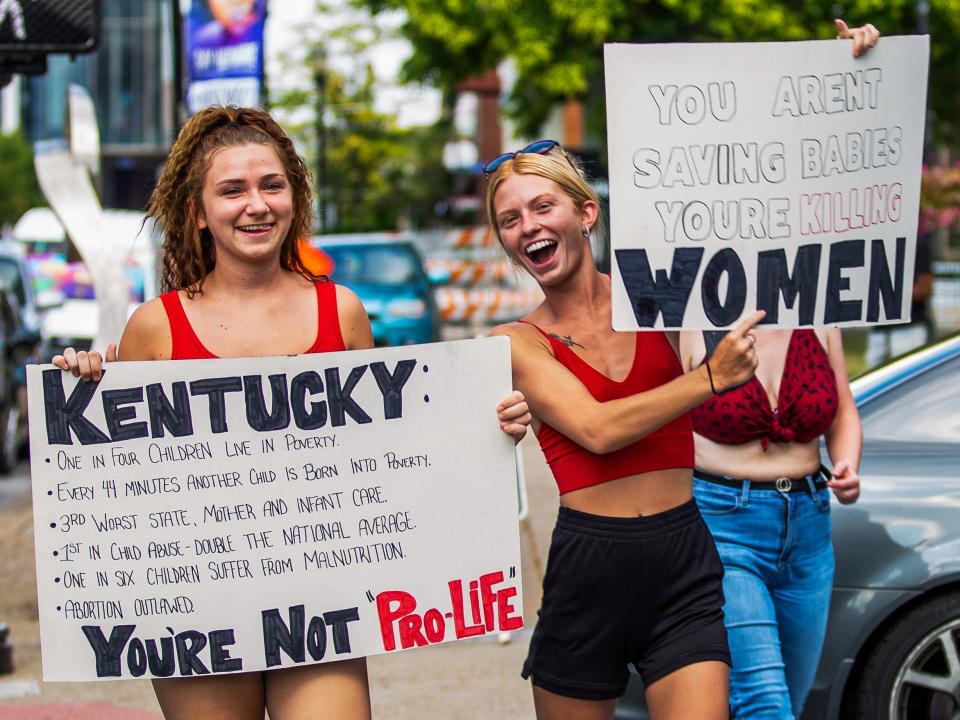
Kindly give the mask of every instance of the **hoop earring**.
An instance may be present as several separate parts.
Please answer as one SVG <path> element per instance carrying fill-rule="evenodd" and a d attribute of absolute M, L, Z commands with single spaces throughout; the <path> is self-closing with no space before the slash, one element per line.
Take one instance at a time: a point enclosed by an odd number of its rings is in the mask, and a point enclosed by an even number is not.
<path fill-rule="evenodd" d="M 584 225 L 582 229 L 582 233 L 585 238 L 589 238 L 590 234 L 590 230 L 588 226 Z"/>

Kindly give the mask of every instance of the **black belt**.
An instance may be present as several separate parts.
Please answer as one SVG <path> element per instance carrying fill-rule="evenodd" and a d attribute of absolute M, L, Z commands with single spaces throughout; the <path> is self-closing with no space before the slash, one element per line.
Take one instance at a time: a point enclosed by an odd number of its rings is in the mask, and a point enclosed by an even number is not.
<path fill-rule="evenodd" d="M 780 477 L 774 480 L 768 480 L 762 481 L 750 480 L 750 489 L 765 490 L 775 490 L 782 493 L 799 492 L 809 492 L 808 478 L 813 480 L 814 488 L 819 490 L 827 487 L 826 478 L 830 477 L 829 471 L 822 467 L 814 473 L 800 478 Z M 734 488 L 742 489 L 746 480 L 713 474 L 697 468 L 694 472 L 694 477 L 713 483 Z"/>

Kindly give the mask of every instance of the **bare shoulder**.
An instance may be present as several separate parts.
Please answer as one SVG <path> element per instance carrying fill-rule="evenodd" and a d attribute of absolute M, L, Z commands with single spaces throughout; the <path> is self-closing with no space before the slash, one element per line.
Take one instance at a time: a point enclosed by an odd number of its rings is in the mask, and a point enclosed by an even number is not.
<path fill-rule="evenodd" d="M 154 298 L 144 303 L 131 315 L 124 329 L 120 344 L 119 355 L 121 360 L 157 360 L 170 358 L 172 347 L 172 335 L 168 316 L 160 298 Z"/>
<path fill-rule="evenodd" d="M 490 336 L 504 336 L 512 338 L 521 339 L 530 336 L 531 332 L 535 332 L 534 328 L 530 325 L 517 321 L 495 326 L 489 333 Z"/>
<path fill-rule="evenodd" d="M 505 336 L 511 339 L 512 353 L 521 352 L 527 354 L 532 351 L 541 353 L 545 352 L 552 356 L 552 348 L 540 332 L 531 324 L 516 321 L 496 326 L 490 332 L 490 336 Z"/>
<path fill-rule="evenodd" d="M 342 327 L 345 323 L 350 324 L 354 324 L 358 322 L 369 324 L 369 320 L 365 308 L 357 295 L 350 289 L 341 285 L 336 285 L 336 297 L 338 314 Z"/>
<path fill-rule="evenodd" d="M 827 350 L 828 354 L 839 353 L 843 353 L 843 343 L 842 332 L 839 327 L 826 327 L 824 328 L 816 328 L 815 332 L 823 345 Z"/>
<path fill-rule="evenodd" d="M 349 313 L 365 312 L 362 303 L 357 295 L 351 290 L 345 286 L 336 283 L 336 296 L 338 308 L 342 314 L 345 311 Z"/>
<path fill-rule="evenodd" d="M 351 290 L 341 285 L 336 285 L 337 313 L 342 337 L 347 350 L 372 348 L 374 343 L 369 319 L 365 309 L 358 296 Z"/>

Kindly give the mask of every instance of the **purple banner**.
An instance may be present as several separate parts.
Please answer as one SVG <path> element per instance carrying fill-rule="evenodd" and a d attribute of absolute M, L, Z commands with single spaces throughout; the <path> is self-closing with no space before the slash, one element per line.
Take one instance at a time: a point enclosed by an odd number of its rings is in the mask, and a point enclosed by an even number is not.
<path fill-rule="evenodd" d="M 187 83 L 187 101 L 191 114 L 211 104 L 233 104 L 245 106 L 257 106 L 261 104 L 260 92 L 263 70 L 263 37 L 267 0 L 193 0 L 185 20 L 185 71 Z"/>

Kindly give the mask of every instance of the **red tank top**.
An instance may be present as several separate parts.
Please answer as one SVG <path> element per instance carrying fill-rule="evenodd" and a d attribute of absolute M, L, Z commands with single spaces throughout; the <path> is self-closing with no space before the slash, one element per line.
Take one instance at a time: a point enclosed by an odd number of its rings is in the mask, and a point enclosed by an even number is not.
<path fill-rule="evenodd" d="M 218 358 L 202 344 L 189 322 L 177 291 L 171 291 L 160 296 L 169 321 L 172 339 L 171 360 L 202 359 L 214 359 Z M 315 284 L 318 307 L 318 329 L 315 341 L 303 354 L 346 350 L 339 326 L 336 297 L 336 284 L 331 281 L 320 281 Z"/>
<path fill-rule="evenodd" d="M 830 427 L 837 412 L 838 396 L 836 380 L 825 349 L 813 330 L 801 329 L 793 331 L 788 347 L 776 409 L 772 408 L 766 391 L 755 376 L 743 386 L 710 398 L 692 411 L 694 432 L 719 444 L 740 445 L 759 439 L 765 451 L 771 443 L 810 442 L 825 433 Z"/>
<path fill-rule="evenodd" d="M 546 423 L 541 423 L 537 436 L 543 453 L 557 483 L 560 494 L 640 473 L 671 468 L 692 468 L 694 464 L 694 448 L 690 416 L 685 413 L 657 430 L 623 448 L 607 454 L 597 454 L 589 451 Z M 616 382 L 596 370 L 563 343 L 533 325 L 550 342 L 557 360 L 576 376 L 596 400 L 603 402 L 632 395 L 658 387 L 684 374 L 674 349 L 662 332 L 637 332 L 633 366 L 624 380 Z"/>

